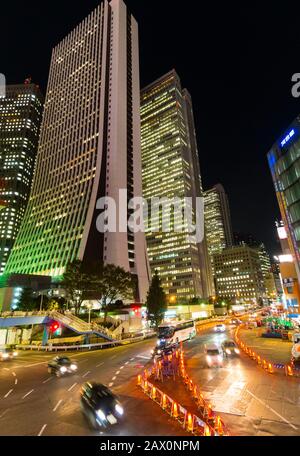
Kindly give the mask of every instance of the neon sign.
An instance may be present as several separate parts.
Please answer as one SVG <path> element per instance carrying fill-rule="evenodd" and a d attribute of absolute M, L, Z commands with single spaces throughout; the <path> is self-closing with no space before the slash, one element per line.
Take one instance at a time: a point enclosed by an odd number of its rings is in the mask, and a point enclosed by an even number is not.
<path fill-rule="evenodd" d="M 295 133 L 294 129 L 292 129 L 286 137 L 281 141 L 281 145 L 282 147 L 293 137 Z"/>

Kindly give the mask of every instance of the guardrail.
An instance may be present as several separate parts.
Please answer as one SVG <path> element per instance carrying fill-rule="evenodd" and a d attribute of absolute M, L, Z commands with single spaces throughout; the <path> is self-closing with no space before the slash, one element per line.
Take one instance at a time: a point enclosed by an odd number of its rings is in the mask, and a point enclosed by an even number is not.
<path fill-rule="evenodd" d="M 90 350 L 94 348 L 98 348 L 102 349 L 104 347 L 110 346 L 125 345 L 137 342 L 153 337 L 157 333 L 149 333 L 142 336 L 140 336 L 122 340 L 118 340 L 100 343 L 93 344 L 73 345 L 60 346 L 50 345 L 45 346 L 33 345 L 17 345 L 17 349 L 22 350 L 32 350 L 49 352 L 49 351 L 53 352 L 60 351 L 66 351 L 70 350 L 74 351 L 85 350 Z"/>

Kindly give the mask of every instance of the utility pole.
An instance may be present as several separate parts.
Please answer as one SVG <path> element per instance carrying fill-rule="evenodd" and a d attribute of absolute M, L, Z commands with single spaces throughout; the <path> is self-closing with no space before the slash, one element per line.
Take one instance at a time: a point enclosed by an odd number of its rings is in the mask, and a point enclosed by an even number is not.
<path fill-rule="evenodd" d="M 40 308 L 40 313 L 42 311 L 43 301 L 43 293 L 41 293 L 41 297 Z"/>

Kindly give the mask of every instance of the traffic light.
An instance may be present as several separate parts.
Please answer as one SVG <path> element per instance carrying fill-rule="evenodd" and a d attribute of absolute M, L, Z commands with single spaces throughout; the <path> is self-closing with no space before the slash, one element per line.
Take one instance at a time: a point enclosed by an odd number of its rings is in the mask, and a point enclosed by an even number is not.
<path fill-rule="evenodd" d="M 61 328 L 58 322 L 53 322 L 50 326 L 50 332 L 54 335 L 56 336 L 61 335 Z"/>

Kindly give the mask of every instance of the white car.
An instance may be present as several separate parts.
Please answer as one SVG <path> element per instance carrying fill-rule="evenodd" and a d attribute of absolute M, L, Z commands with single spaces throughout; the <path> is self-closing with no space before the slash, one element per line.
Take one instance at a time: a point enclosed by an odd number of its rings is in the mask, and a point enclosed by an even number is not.
<path fill-rule="evenodd" d="M 225 332 L 226 330 L 226 326 L 223 324 L 218 324 L 214 327 L 214 331 L 217 332 Z"/>
<path fill-rule="evenodd" d="M 210 345 L 205 345 L 205 349 L 206 361 L 208 367 L 216 366 L 217 367 L 222 367 L 223 363 L 223 353 L 222 349 L 218 346 L 214 344 L 208 344 Z"/>

